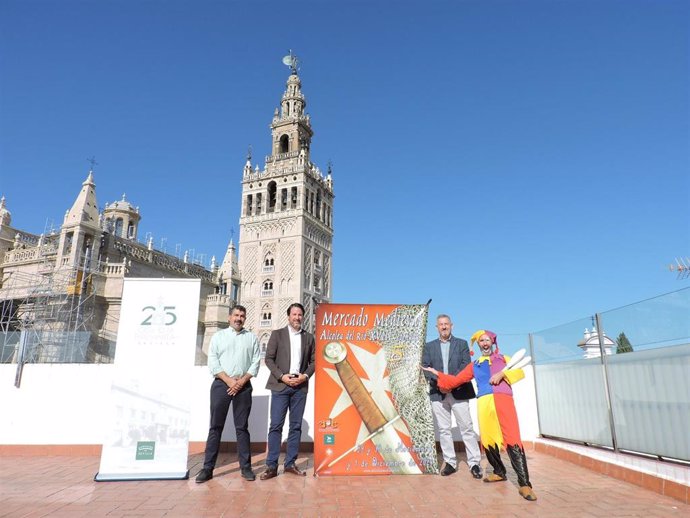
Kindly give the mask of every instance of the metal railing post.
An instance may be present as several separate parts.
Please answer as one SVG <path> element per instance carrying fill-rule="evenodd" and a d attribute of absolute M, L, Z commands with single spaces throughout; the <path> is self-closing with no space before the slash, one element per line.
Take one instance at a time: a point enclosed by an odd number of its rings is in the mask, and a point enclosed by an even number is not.
<path fill-rule="evenodd" d="M 533 380 L 535 395 L 535 401 L 537 412 L 538 427 L 540 436 L 542 435 L 541 428 L 542 430 L 541 421 L 541 414 L 539 408 L 539 401 L 537 384 L 536 367 L 536 358 L 535 354 L 533 338 L 533 334 L 529 332 L 528 336 L 529 342 L 529 346 L 531 358 L 531 363 L 533 375 Z"/>
<path fill-rule="evenodd" d="M 609 375 L 607 358 L 604 341 L 604 336 L 600 314 L 596 312 L 595 317 L 598 336 L 601 358 L 606 399 L 609 417 L 610 427 L 612 440 L 612 444 L 614 451 L 618 451 L 617 440 L 613 415 L 611 391 L 609 379 Z"/>

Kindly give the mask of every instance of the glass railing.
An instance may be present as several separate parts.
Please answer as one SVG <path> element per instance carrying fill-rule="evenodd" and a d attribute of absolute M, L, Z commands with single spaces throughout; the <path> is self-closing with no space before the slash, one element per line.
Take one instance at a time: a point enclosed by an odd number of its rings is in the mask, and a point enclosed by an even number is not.
<path fill-rule="evenodd" d="M 540 430 L 542 435 L 690 462 L 690 292 L 690 287 L 680 290 L 536 333 L 531 335 Z"/>
<path fill-rule="evenodd" d="M 591 320 L 587 318 L 532 334 L 532 351 L 540 431 L 542 435 L 557 437 L 592 444 L 613 447 L 606 396 L 604 372 L 600 358 L 587 356 L 585 338 L 593 326 Z"/>

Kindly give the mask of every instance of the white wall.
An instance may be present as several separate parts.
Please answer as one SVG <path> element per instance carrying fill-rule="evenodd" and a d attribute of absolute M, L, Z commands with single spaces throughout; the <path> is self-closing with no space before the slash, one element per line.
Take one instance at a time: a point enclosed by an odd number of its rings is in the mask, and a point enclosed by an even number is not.
<path fill-rule="evenodd" d="M 2 425 L 0 429 L 0 444 L 46 445 L 102 444 L 105 436 L 103 425 L 109 408 L 110 390 L 114 368 L 112 364 L 101 365 L 87 364 L 28 364 L 24 366 L 20 389 L 13 386 L 17 366 L 13 364 L 0 364 L 0 410 L 2 414 Z M 205 442 L 207 436 L 209 417 L 209 390 L 212 379 L 206 367 L 193 367 L 193 404 L 189 441 Z M 526 378 L 514 386 L 515 399 L 523 439 L 530 440 L 538 437 L 538 427 L 532 370 L 529 366 L 525 370 Z M 265 442 L 268 428 L 270 391 L 265 389 L 269 369 L 262 365 L 258 376 L 253 383 L 253 406 L 250 418 L 250 431 L 252 442 Z M 302 441 L 313 442 L 314 377 L 312 378 L 304 418 Z M 223 441 L 235 441 L 234 426 L 225 427 Z M 461 440 L 458 430 L 454 429 L 455 440 Z M 476 429 L 476 413 L 473 414 Z"/>

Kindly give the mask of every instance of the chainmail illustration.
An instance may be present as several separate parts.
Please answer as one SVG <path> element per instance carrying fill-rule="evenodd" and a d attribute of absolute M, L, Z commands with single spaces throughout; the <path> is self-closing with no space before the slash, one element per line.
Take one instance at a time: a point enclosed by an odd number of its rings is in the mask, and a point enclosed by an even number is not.
<path fill-rule="evenodd" d="M 438 470 L 432 409 L 428 394 L 428 385 L 420 368 L 425 341 L 428 311 L 428 305 L 405 305 L 397 308 L 382 323 L 371 330 L 372 339 L 380 343 L 385 352 L 389 373 L 389 381 L 395 407 L 408 426 L 421 461 L 427 473 L 437 474 Z"/>

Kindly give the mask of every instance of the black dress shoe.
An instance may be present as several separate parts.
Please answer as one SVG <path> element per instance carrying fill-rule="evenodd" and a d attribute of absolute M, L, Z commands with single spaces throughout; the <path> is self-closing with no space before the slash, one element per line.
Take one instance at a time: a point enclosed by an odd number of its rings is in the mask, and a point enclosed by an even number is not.
<path fill-rule="evenodd" d="M 470 471 L 472 475 L 475 479 L 481 479 L 482 477 L 482 471 L 480 466 L 478 465 L 473 465 L 470 469 Z"/>
<path fill-rule="evenodd" d="M 273 478 L 277 476 L 278 475 L 277 470 L 277 468 L 267 468 L 260 476 L 260 480 L 268 480 Z"/>
<path fill-rule="evenodd" d="M 301 470 L 295 465 L 292 465 L 288 467 L 283 468 L 285 473 L 290 473 L 299 476 L 306 476 L 306 472 Z"/>
<path fill-rule="evenodd" d="M 451 475 L 456 472 L 456 468 L 455 468 L 451 465 L 447 463 L 446 463 L 440 473 L 442 477 L 443 476 L 447 476 Z"/>
<path fill-rule="evenodd" d="M 213 478 L 213 470 L 202 468 L 195 479 L 196 483 L 203 483 Z"/>
<path fill-rule="evenodd" d="M 242 478 L 249 481 L 254 481 L 256 477 L 255 474 L 251 468 L 242 468 L 241 473 Z"/>

